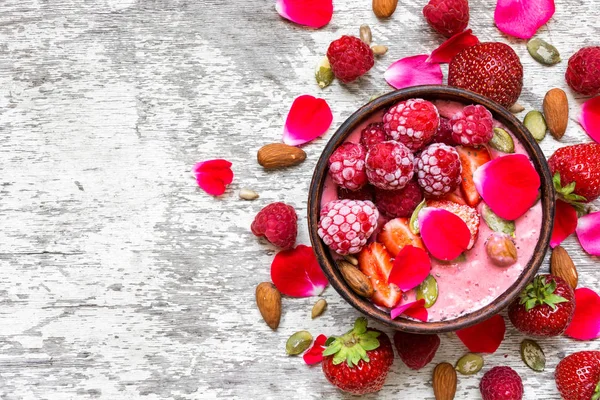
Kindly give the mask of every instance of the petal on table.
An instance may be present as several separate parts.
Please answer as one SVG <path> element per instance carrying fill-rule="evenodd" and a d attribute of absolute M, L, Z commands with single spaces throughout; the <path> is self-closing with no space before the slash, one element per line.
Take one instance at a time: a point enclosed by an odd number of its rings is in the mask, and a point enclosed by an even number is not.
<path fill-rule="evenodd" d="M 330 108 L 325 100 L 308 95 L 301 95 L 294 100 L 286 119 L 283 136 L 283 142 L 294 147 L 311 141 L 327 132 L 333 120 L 333 116 Z"/>
<path fill-rule="evenodd" d="M 590 137 L 596 142 L 600 143 L 600 95 L 585 102 L 582 106 L 582 111 L 579 118 L 579 122 Z"/>
<path fill-rule="evenodd" d="M 386 71 L 384 75 L 385 80 L 394 88 L 399 89 L 413 86 L 433 84 L 442 84 L 443 80 L 443 75 L 440 65 L 427 62 L 429 55 L 418 55 L 401 59 L 393 63 Z"/>
<path fill-rule="evenodd" d="M 508 35 L 523 39 L 528 39 L 534 36 L 538 29 L 548 21 L 553 15 L 555 11 L 555 7 L 554 0 L 498 0 L 497 3 L 494 16 L 495 23 L 499 30 Z"/>
<path fill-rule="evenodd" d="M 282 17 L 300 25 L 303 25 L 314 28 L 320 28 L 328 24 L 332 18 L 333 12 L 333 5 L 332 0 L 276 0 L 276 10 Z"/>
<path fill-rule="evenodd" d="M 325 344 L 327 340 L 326 336 L 320 333 L 315 340 L 313 346 L 302 356 L 306 364 L 311 365 L 319 363 L 323 360 L 323 352 L 325 348 Z"/>
<path fill-rule="evenodd" d="M 594 212 L 579 218 L 577 225 L 576 231 L 579 241 L 583 248 L 589 255 L 600 256 L 600 212 Z"/>
<path fill-rule="evenodd" d="M 503 317 L 499 315 L 496 315 L 474 326 L 457 331 L 456 333 L 459 338 L 471 352 L 480 353 L 494 353 L 498 348 L 504 339 L 505 335 L 506 327 Z"/>
<path fill-rule="evenodd" d="M 573 206 L 558 199 L 556 203 L 555 213 L 553 229 L 550 244 L 551 248 L 554 248 L 559 245 L 576 230 L 578 222 L 577 212 Z"/>
<path fill-rule="evenodd" d="M 232 182 L 234 175 L 231 169 L 232 163 L 223 159 L 216 159 L 197 163 L 193 169 L 199 187 L 207 193 L 214 196 L 222 195 L 225 191 L 227 186 Z"/>
<path fill-rule="evenodd" d="M 575 301 L 576 307 L 573 319 L 565 333 L 569 337 L 580 340 L 593 340 L 600 337 L 600 296 L 592 290 L 587 288 L 580 288 L 575 290 Z"/>

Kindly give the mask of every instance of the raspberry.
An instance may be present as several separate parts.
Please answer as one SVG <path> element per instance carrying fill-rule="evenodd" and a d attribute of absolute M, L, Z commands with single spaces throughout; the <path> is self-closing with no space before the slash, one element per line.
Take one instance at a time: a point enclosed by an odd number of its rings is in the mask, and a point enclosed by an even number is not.
<path fill-rule="evenodd" d="M 326 245 L 332 250 L 342 255 L 353 254 L 360 252 L 375 229 L 379 216 L 379 212 L 371 201 L 349 200 L 335 200 L 325 204 L 321 211 L 318 234 Z"/>
<path fill-rule="evenodd" d="M 449 119 L 440 116 L 440 125 L 437 130 L 433 138 L 432 143 L 443 143 L 452 146 L 457 145 L 457 144 L 452 137 L 452 127 Z"/>
<path fill-rule="evenodd" d="M 361 189 L 354 191 L 349 190 L 338 185 L 337 191 L 338 195 L 338 199 L 362 200 L 366 200 L 373 201 L 374 197 L 374 190 L 373 186 L 369 185 L 364 185 Z"/>
<path fill-rule="evenodd" d="M 360 143 L 368 149 L 372 145 L 388 140 L 387 135 L 384 130 L 383 123 L 371 123 L 362 130 L 360 139 Z"/>
<path fill-rule="evenodd" d="M 367 176 L 365 172 L 365 163 L 366 151 L 362 145 L 353 143 L 344 143 L 333 152 L 328 161 L 329 169 L 329 173 L 335 183 L 340 186 L 350 190 L 358 190 L 367 183 Z"/>
<path fill-rule="evenodd" d="M 375 189 L 375 203 L 379 211 L 391 218 L 404 217 L 410 217 L 417 206 L 423 199 L 423 194 L 418 184 L 414 180 L 410 180 L 403 189 L 397 190 L 389 190 Z"/>
<path fill-rule="evenodd" d="M 429 145 L 415 160 L 416 173 L 419 185 L 422 187 L 427 195 L 435 197 L 440 197 L 455 190 L 458 186 L 460 182 L 460 174 L 462 169 L 458 153 L 453 147 L 440 143 Z"/>
<path fill-rule="evenodd" d="M 437 109 L 431 102 L 420 99 L 410 99 L 399 103 L 389 109 L 383 117 L 384 129 L 391 139 L 401 142 L 409 148 L 414 151 L 418 150 L 431 141 L 439 126 L 440 121 Z"/>
<path fill-rule="evenodd" d="M 483 400 L 521 400 L 523 397 L 523 386 L 521 378 L 516 371 L 509 367 L 504 366 L 502 367 L 495 367 L 485 373 L 480 382 L 480 389 Z"/>
<path fill-rule="evenodd" d="M 359 39 L 352 36 L 342 36 L 341 38 L 332 42 L 329 47 L 327 52 L 327 56 L 334 74 L 341 82 L 348 83 L 353 81 L 367 72 L 374 66 L 374 56 L 370 47 Z"/>
<path fill-rule="evenodd" d="M 394 335 L 394 344 L 401 359 L 408 367 L 414 370 L 419 370 L 431 362 L 435 355 L 440 345 L 440 339 L 438 335 L 434 334 L 426 334 L 426 335 L 406 333 L 406 332 L 397 331 Z"/>
<path fill-rule="evenodd" d="M 431 27 L 439 33 L 449 38 L 450 37 L 465 30 L 469 21 L 469 6 L 467 0 L 430 0 L 428 4 L 423 9 L 423 14 Z"/>
<path fill-rule="evenodd" d="M 565 76 L 567 82 L 572 89 L 577 92 L 587 96 L 594 96 L 600 94 L 600 46 L 590 47 L 582 48 L 569 59 L 568 66 Z"/>
<path fill-rule="evenodd" d="M 387 141 L 375 145 L 370 148 L 367 154 L 366 161 L 366 171 L 369 182 L 380 189 L 389 190 L 395 190 L 402 189 L 412 178 L 414 174 L 414 157 L 410 150 L 403 144 L 393 141 Z"/>
<path fill-rule="evenodd" d="M 251 225 L 251 229 L 254 235 L 261 237 L 265 237 L 269 242 L 278 247 L 285 249 L 291 248 L 295 244 L 297 233 L 297 216 L 293 207 L 281 202 L 277 202 L 265 206 L 256 216 Z"/>
<path fill-rule="evenodd" d="M 488 143 L 493 136 L 493 125 L 492 114 L 484 107 L 480 105 L 469 105 L 452 117 L 451 122 L 453 133 L 452 135 L 454 142 L 469 146 L 476 146 Z"/>

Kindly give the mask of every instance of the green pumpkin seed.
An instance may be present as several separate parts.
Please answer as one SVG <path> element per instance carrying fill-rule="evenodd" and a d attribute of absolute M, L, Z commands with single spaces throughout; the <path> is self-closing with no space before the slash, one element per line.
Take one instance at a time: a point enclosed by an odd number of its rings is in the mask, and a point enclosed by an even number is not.
<path fill-rule="evenodd" d="M 514 221 L 509 221 L 502 218 L 497 215 L 491 210 L 487 204 L 483 204 L 482 209 L 482 216 L 484 220 L 488 226 L 492 231 L 499 232 L 503 233 L 508 235 L 515 236 L 515 225 Z"/>
<path fill-rule="evenodd" d="M 417 288 L 416 292 L 416 296 L 417 300 L 424 299 L 425 301 L 425 307 L 429 308 L 434 305 L 437 300 L 438 296 L 438 287 L 436 279 L 430 274 Z"/>
<path fill-rule="evenodd" d="M 545 354 L 537 342 L 529 339 L 524 339 L 521 343 L 521 354 L 522 358 L 526 365 L 536 372 L 540 372 L 544 371 L 546 362 Z"/>
<path fill-rule="evenodd" d="M 541 112 L 533 110 L 527 113 L 525 117 L 523 122 L 525 126 L 531 133 L 535 140 L 539 142 L 543 140 L 546 135 L 547 125 L 543 115 Z"/>
<path fill-rule="evenodd" d="M 504 153 L 514 153 L 514 142 L 512 136 L 502 128 L 494 128 L 493 130 L 494 134 L 492 138 L 489 143 L 491 147 L 495 149 Z"/>
<path fill-rule="evenodd" d="M 299 331 L 290 336 L 286 343 L 286 353 L 289 355 L 296 355 L 300 354 L 306 350 L 312 344 L 313 338 L 311 334 L 307 331 Z"/>
<path fill-rule="evenodd" d="M 483 357 L 478 354 L 472 353 L 467 353 L 457 361 L 455 368 L 457 371 L 463 375 L 474 375 L 482 369 L 484 365 L 484 361 Z"/>
<path fill-rule="evenodd" d="M 322 89 L 328 86 L 333 82 L 334 78 L 334 74 L 333 74 L 331 66 L 327 57 L 323 57 L 317 66 L 315 72 L 315 78 L 317 82 L 319 87 Z"/>
<path fill-rule="evenodd" d="M 418 215 L 422 208 L 423 209 L 426 205 L 426 201 L 424 198 L 415 209 L 412 214 L 409 223 L 409 228 L 413 234 L 418 235 L 420 232 L 420 230 L 418 222 Z"/>
<path fill-rule="evenodd" d="M 560 55 L 558 51 L 554 46 L 539 38 L 531 39 L 527 44 L 527 48 L 531 56 L 537 61 L 542 64 L 547 65 L 553 65 L 559 63 L 561 60 Z"/>

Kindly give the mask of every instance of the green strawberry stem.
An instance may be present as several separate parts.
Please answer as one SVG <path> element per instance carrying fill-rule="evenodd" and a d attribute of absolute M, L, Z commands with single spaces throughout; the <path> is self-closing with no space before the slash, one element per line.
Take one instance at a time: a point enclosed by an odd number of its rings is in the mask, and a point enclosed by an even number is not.
<path fill-rule="evenodd" d="M 573 182 L 563 187 L 561 181 L 560 173 L 556 172 L 553 177 L 553 185 L 559 199 L 573 206 L 578 212 L 581 215 L 585 213 L 585 206 L 586 198 L 577 194 L 573 193 L 577 182 Z"/>
<path fill-rule="evenodd" d="M 595 390 L 591 399 L 592 400 L 599 400 L 600 398 L 600 380 L 596 386 Z"/>
<path fill-rule="evenodd" d="M 527 311 L 539 305 L 547 305 L 555 309 L 557 304 L 569 301 L 561 296 L 554 294 L 557 286 L 556 281 L 552 278 L 549 283 L 546 280 L 546 276 L 540 276 L 535 277 L 532 283 L 531 283 L 520 293 L 520 304 L 524 304 Z"/>
<path fill-rule="evenodd" d="M 345 334 L 339 337 L 335 337 L 324 351 L 322 356 L 328 356 L 333 355 L 333 364 L 337 365 L 345 361 L 350 368 L 356 366 L 361 359 L 365 362 L 370 362 L 367 352 L 378 348 L 380 344 L 377 338 L 381 332 L 371 331 L 367 331 L 367 321 L 365 317 L 361 317 L 356 320 L 353 328 Z"/>

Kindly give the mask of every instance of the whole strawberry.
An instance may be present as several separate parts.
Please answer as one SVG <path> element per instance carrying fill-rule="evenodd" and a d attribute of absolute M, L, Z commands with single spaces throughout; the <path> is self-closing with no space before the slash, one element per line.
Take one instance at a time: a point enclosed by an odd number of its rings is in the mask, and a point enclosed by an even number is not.
<path fill-rule="evenodd" d="M 516 371 L 509 367 L 503 366 L 497 366 L 486 372 L 480 383 L 480 390 L 483 400 L 522 400 L 524 390 L 521 378 Z"/>
<path fill-rule="evenodd" d="M 594 96 L 600 94 L 600 46 L 582 48 L 569 59 L 568 66 L 565 76 L 567 82 L 571 88 L 577 92 L 587 96 Z"/>
<path fill-rule="evenodd" d="M 391 342 L 386 334 L 377 330 L 367 328 L 367 319 L 361 317 L 356 320 L 353 328 L 345 334 L 334 339 L 323 352 L 322 369 L 327 380 L 340 389 L 351 394 L 360 395 L 376 392 L 382 388 L 394 358 Z"/>
<path fill-rule="evenodd" d="M 439 33 L 447 37 L 450 37 L 465 30 L 469 21 L 469 6 L 467 0 L 430 0 L 428 4 L 423 9 L 423 14 L 431 27 Z"/>
<path fill-rule="evenodd" d="M 581 351 L 570 355 L 564 358 L 557 366 L 555 372 L 555 379 L 557 388 L 564 400 L 596 400 L 600 398 L 600 351 Z"/>
<path fill-rule="evenodd" d="M 448 85 L 470 90 L 485 96 L 508 108 L 516 102 L 521 93 L 523 82 L 523 68 L 517 55 L 511 47 L 503 43 L 495 42 L 479 43 L 463 50 L 454 57 L 449 66 Z"/>
<path fill-rule="evenodd" d="M 283 249 L 289 249 L 295 244 L 297 233 L 297 215 L 293 207 L 281 202 L 277 202 L 265 206 L 256 216 L 251 225 L 251 229 L 254 235 L 260 237 L 264 237 L 272 244 Z"/>
<path fill-rule="evenodd" d="M 420 335 L 397 331 L 394 335 L 394 344 L 401 359 L 408 367 L 414 370 L 419 370 L 431 362 L 435 355 L 440 345 L 440 340 L 439 336 L 434 334 Z"/>
<path fill-rule="evenodd" d="M 522 292 L 519 298 L 509 306 L 508 315 L 514 326 L 520 331 L 529 335 L 546 337 L 562 335 L 572 320 L 575 311 L 574 292 L 567 282 L 558 276 L 548 275 L 538 275 Z"/>
<path fill-rule="evenodd" d="M 549 167 L 554 176 L 554 185 L 559 197 L 570 203 L 579 202 L 590 202 L 596 199 L 600 196 L 600 164 L 598 161 L 600 158 L 600 144 L 594 143 L 586 143 L 559 148 L 548 160 Z"/>
<path fill-rule="evenodd" d="M 342 36 L 341 38 L 332 42 L 328 49 L 327 54 L 334 76 L 344 83 L 348 83 L 353 81 L 368 72 L 374 66 L 374 56 L 370 47 L 358 38 L 351 36 Z"/>

